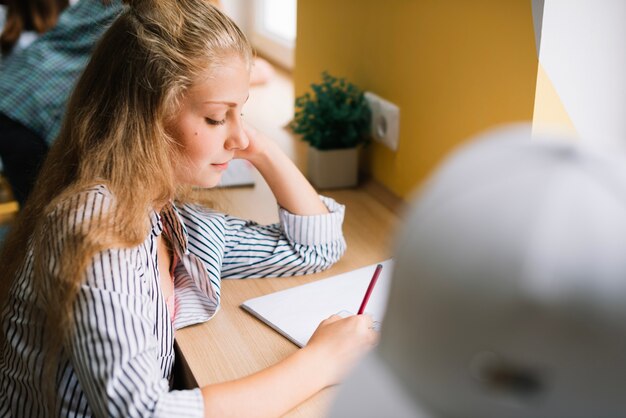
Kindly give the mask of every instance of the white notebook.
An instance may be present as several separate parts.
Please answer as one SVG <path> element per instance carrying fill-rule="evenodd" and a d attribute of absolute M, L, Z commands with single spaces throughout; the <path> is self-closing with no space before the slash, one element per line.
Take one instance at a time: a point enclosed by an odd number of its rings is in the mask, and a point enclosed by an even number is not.
<path fill-rule="evenodd" d="M 273 328 L 281 334 L 300 347 L 305 346 L 320 322 L 333 314 L 339 314 L 343 316 L 357 313 L 377 264 L 372 265 L 311 283 L 251 299 L 245 302 L 240 306 Z M 386 307 L 393 267 L 393 260 L 382 261 L 383 268 L 364 312 L 371 315 L 376 322 L 382 323 Z"/>

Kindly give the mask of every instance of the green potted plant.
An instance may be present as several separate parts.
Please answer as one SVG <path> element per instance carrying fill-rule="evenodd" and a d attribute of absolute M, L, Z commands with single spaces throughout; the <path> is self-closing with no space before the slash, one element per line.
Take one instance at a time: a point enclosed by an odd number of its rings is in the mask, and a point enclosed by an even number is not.
<path fill-rule="evenodd" d="M 334 188 L 356 186 L 358 178 L 358 156 L 359 148 L 368 143 L 371 119 L 371 112 L 363 93 L 358 87 L 342 78 L 336 78 L 323 71 L 321 84 L 311 83 L 312 93 L 308 92 L 297 98 L 295 104 L 296 110 L 294 119 L 291 123 L 291 127 L 295 133 L 302 135 L 302 140 L 309 142 L 307 176 L 314 185 L 320 188 Z"/>

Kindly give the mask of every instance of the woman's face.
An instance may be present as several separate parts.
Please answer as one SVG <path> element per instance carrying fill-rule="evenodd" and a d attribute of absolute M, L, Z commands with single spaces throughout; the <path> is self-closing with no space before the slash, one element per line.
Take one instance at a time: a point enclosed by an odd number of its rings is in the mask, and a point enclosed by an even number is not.
<path fill-rule="evenodd" d="M 242 109 L 248 97 L 249 83 L 249 71 L 244 61 L 236 55 L 224 60 L 223 64 L 212 69 L 209 75 L 191 87 L 182 98 L 179 112 L 168 127 L 171 134 L 181 147 L 182 157 L 175 168 L 177 179 L 180 183 L 202 187 L 213 187 L 217 185 L 237 149 L 245 149 L 249 142 L 243 130 Z"/>

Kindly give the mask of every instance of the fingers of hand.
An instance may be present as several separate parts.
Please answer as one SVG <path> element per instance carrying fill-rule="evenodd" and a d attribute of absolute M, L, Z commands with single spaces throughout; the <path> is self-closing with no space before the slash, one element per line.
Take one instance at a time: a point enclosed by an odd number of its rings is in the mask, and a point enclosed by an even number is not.
<path fill-rule="evenodd" d="M 361 323 L 360 325 L 363 331 L 365 342 L 371 345 L 375 344 L 379 338 L 379 333 L 376 331 L 373 318 L 367 314 L 359 315 L 358 316 Z"/>
<path fill-rule="evenodd" d="M 368 314 L 358 315 L 353 315 L 346 317 L 334 314 L 321 322 L 320 327 L 330 332 L 337 332 L 349 338 L 354 343 L 358 345 L 362 344 L 367 345 L 372 345 L 376 343 L 379 335 L 377 331 L 375 330 L 373 318 Z"/>
<path fill-rule="evenodd" d="M 361 315 L 354 315 L 344 318 L 340 319 L 345 325 L 347 331 L 351 333 L 355 336 L 360 340 L 367 343 L 367 342 L 371 341 L 374 335 L 377 334 L 373 329 L 373 320 L 371 316 L 366 314 Z"/>
<path fill-rule="evenodd" d="M 343 319 L 340 315 L 336 314 L 333 314 L 323 321 L 323 322 L 328 323 L 332 323 L 340 320 Z"/>

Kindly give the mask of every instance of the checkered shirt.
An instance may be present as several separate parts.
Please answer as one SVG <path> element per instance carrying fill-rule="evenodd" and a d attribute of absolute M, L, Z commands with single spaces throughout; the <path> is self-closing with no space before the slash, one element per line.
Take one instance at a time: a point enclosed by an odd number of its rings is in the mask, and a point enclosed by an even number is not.
<path fill-rule="evenodd" d="M 111 0 L 107 6 L 100 0 L 82 0 L 68 8 L 60 15 L 57 25 L 36 40 L 27 49 L 11 55 L 0 64 L 0 113 L 20 123 L 40 135 L 50 145 L 59 132 L 67 100 L 75 83 L 86 65 L 94 44 L 122 9 L 121 0 Z"/>

